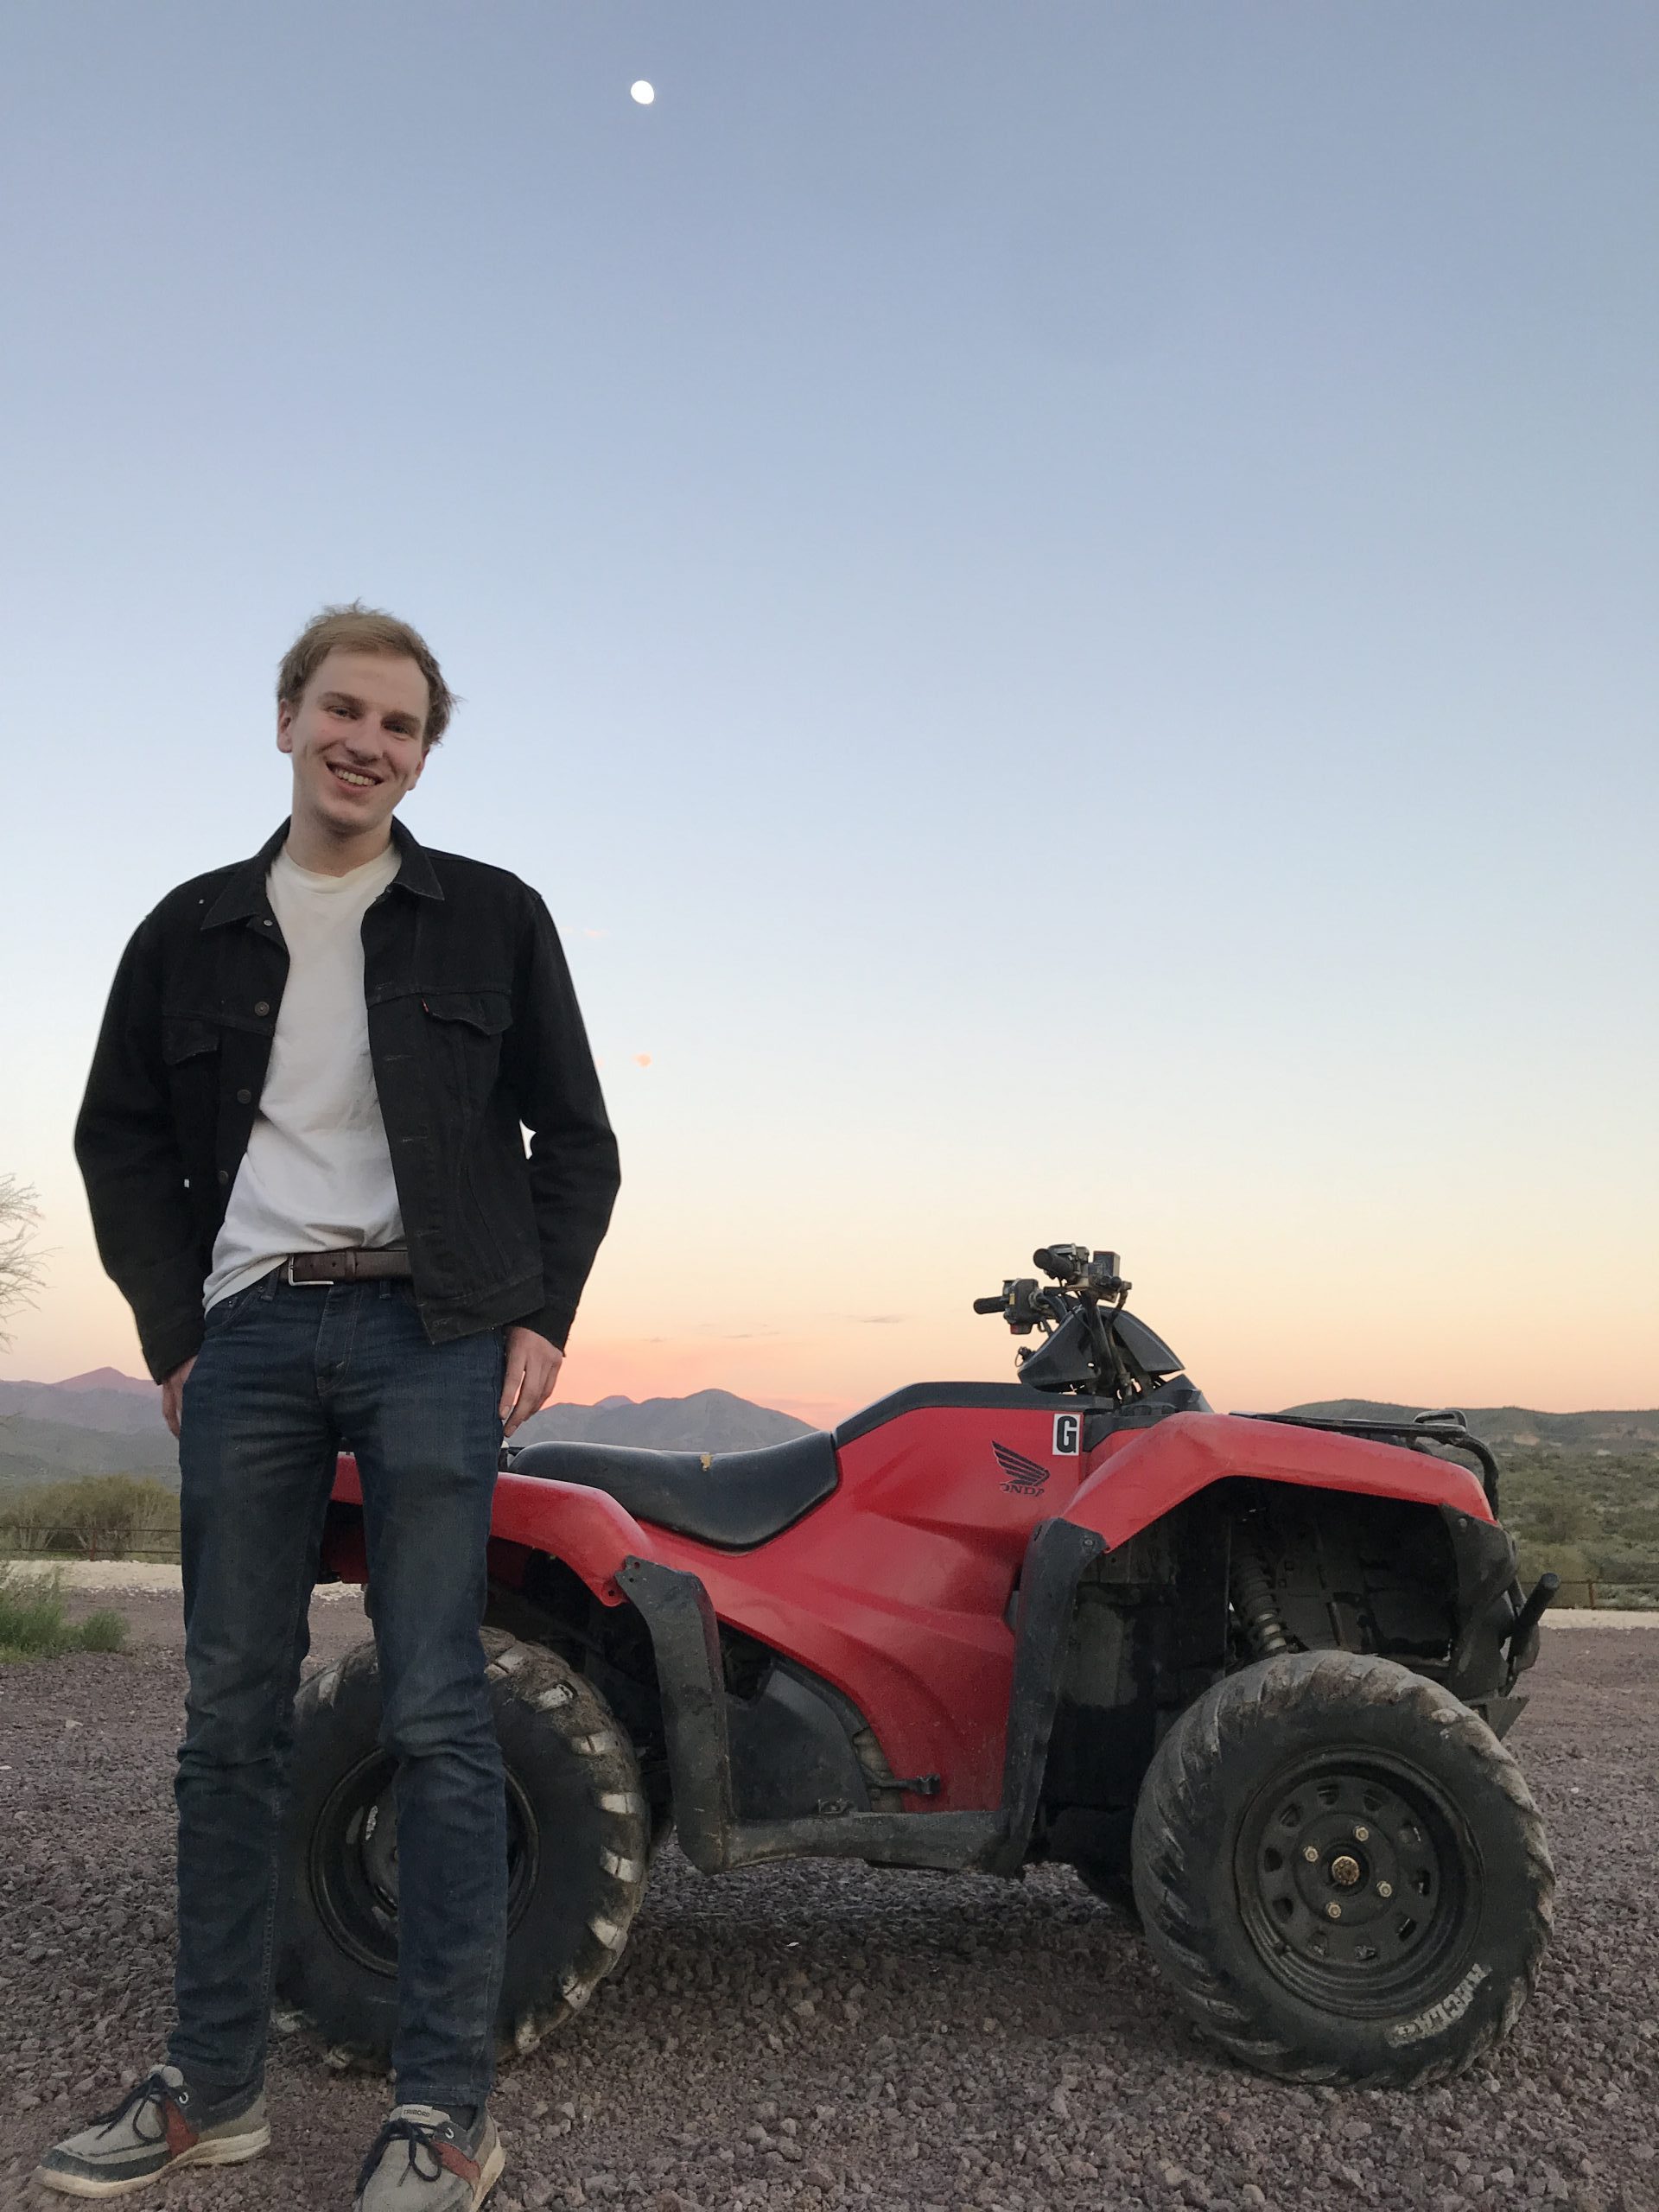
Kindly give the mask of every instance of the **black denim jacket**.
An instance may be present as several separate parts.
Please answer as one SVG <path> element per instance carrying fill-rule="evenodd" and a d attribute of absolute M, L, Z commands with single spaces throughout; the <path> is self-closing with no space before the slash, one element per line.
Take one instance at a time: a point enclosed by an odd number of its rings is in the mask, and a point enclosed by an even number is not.
<path fill-rule="evenodd" d="M 423 847 L 394 820 L 401 871 L 364 914 L 365 985 L 371 1052 L 423 1323 L 434 1343 L 519 1321 L 562 1347 L 610 1216 L 619 1180 L 616 1148 L 560 943 L 542 899 L 510 872 Z M 285 822 L 253 859 L 201 875 L 172 891 L 139 927 L 121 959 L 100 1034 L 74 1140 L 103 1263 L 132 1306 L 149 1372 L 158 1382 L 197 1351 L 203 1335 L 202 1291 L 226 1202 L 257 1114 L 289 959 L 266 891 L 267 870 L 288 833 Z M 520 1124 L 532 1131 L 527 1159 Z"/>

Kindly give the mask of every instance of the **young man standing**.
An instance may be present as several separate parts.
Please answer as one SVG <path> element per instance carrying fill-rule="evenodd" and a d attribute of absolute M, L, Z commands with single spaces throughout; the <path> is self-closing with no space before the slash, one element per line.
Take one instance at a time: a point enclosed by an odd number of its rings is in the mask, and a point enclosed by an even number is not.
<path fill-rule="evenodd" d="M 327 610 L 296 640 L 278 672 L 277 746 L 292 759 L 292 814 L 255 857 L 181 885 L 142 924 L 119 965 L 76 1135 L 101 1257 L 129 1300 L 180 1452 L 188 1703 L 176 1783 L 179 1817 L 176 2022 L 166 2059 L 111 2113 L 49 2152 L 36 2178 L 66 2195 L 105 2197 L 143 2187 L 175 2165 L 240 2163 L 268 2144 L 263 2083 L 290 1718 L 336 1451 L 349 1446 L 360 1468 L 386 1746 L 398 1758 L 399 2022 L 393 2056 L 397 2104 L 359 2176 L 358 2212 L 473 2212 L 501 2174 L 504 2156 L 488 2111 L 506 1910 L 504 1781 L 480 1641 L 492 1495 L 500 1442 L 547 1398 L 618 1187 L 616 1150 L 560 945 L 542 899 L 508 872 L 421 847 L 393 817 L 446 726 L 454 702 L 426 643 L 403 622 L 355 607 Z"/>

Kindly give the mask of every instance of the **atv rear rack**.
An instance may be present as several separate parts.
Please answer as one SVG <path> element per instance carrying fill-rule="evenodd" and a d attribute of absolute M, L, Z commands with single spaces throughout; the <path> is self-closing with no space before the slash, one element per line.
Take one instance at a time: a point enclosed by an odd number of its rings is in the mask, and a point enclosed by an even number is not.
<path fill-rule="evenodd" d="M 1239 1417 L 1340 1433 L 1400 1444 L 1433 1455 L 1432 1446 L 1441 1446 L 1470 1454 L 1480 1464 L 1484 1490 L 1494 1519 L 1499 1518 L 1499 1469 L 1491 1448 L 1469 1431 L 1463 1415 L 1451 1410 L 1418 1415 L 1409 1421 L 1354 1419 L 1282 1413 L 1245 1414 Z"/>

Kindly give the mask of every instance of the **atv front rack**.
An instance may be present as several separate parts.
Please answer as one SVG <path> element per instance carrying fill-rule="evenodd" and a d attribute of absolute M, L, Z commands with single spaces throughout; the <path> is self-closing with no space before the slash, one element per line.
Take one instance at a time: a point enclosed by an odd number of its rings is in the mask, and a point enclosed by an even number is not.
<path fill-rule="evenodd" d="M 1446 1412 L 1419 1416 L 1409 1421 L 1339 1418 L 1283 1413 L 1258 1413 L 1240 1416 L 1285 1425 L 1314 1428 L 1404 1445 L 1408 1448 L 1431 1453 L 1435 1445 L 1461 1451 L 1473 1457 L 1480 1465 L 1484 1490 L 1494 1519 L 1499 1518 L 1499 1472 L 1496 1458 L 1488 1446 L 1469 1431 L 1461 1414 Z"/>

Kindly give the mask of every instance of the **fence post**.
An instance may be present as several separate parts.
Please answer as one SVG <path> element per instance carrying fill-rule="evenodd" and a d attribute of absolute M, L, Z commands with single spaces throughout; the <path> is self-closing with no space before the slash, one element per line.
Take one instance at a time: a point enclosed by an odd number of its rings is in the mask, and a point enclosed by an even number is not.
<path fill-rule="evenodd" d="M 1592 1580 L 1587 1584 L 1589 1608 L 1592 1610 L 1597 1609 L 1598 1604 L 1596 1582 Z"/>

